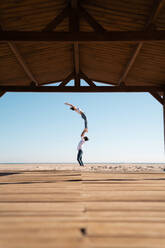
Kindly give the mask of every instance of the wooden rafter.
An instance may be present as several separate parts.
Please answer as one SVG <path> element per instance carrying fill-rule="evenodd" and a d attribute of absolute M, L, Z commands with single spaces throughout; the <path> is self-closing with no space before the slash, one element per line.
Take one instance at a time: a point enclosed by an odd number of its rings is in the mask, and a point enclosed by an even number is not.
<path fill-rule="evenodd" d="M 7 43 L 12 52 L 15 56 L 19 64 L 23 69 L 25 73 L 32 82 L 36 84 L 34 85 L 39 85 L 39 82 L 38 81 L 33 74 L 27 64 L 24 58 L 19 51 L 18 47 L 16 46 L 14 42 L 10 41 L 7 42 Z M 2 31 L 3 33 L 2 26 L 0 26 L 0 27 L 0 31 Z"/>
<path fill-rule="evenodd" d="M 147 24 L 146 22 L 145 30 L 147 29 L 154 24 L 156 20 L 158 15 L 159 15 L 160 11 L 162 8 L 165 2 L 165 0 L 154 0 L 154 2 L 150 17 L 149 18 Z"/>
<path fill-rule="evenodd" d="M 16 45 L 12 42 L 8 42 L 8 45 L 15 56 L 17 60 L 23 69 L 24 71 L 31 81 L 37 85 L 39 85 L 39 82 L 38 81 L 33 74 L 29 68 L 24 58 L 20 53 Z"/>
<path fill-rule="evenodd" d="M 65 87 L 67 86 L 62 87 L 58 86 L 37 86 L 39 87 L 33 86 L 0 86 L 0 91 L 17 92 L 92 92 L 90 93 L 95 92 L 150 92 L 154 91 L 159 92 L 163 92 L 165 91 L 165 87 L 159 86 L 160 87 L 152 86 L 125 86 L 123 87 L 119 86 L 113 87 L 115 86 L 95 86 L 97 87 L 83 86 L 79 87 L 71 86 Z"/>
<path fill-rule="evenodd" d="M 49 23 L 48 23 L 44 29 L 42 30 L 45 31 L 51 31 L 55 29 L 68 15 L 69 13 L 69 8 L 68 6 L 62 10 L 62 12 Z"/>
<path fill-rule="evenodd" d="M 106 84 L 112 86 L 118 86 L 116 83 L 112 82 L 110 82 L 102 80 L 101 81 L 97 79 L 91 78 L 91 79 L 93 82 Z"/>
<path fill-rule="evenodd" d="M 91 15 L 82 7 L 80 7 L 80 10 L 82 15 L 88 23 L 94 30 L 94 31 L 99 32 L 104 32 L 105 30 Z"/>
<path fill-rule="evenodd" d="M 82 72 L 80 72 L 80 78 L 81 78 L 86 81 L 89 85 L 89 86 L 94 87 L 96 86 L 94 82 L 90 79 L 87 77 L 87 75 Z"/>
<path fill-rule="evenodd" d="M 6 92 L 7 91 L 2 91 L 4 90 L 0 91 L 0 97 L 2 97 Z"/>
<path fill-rule="evenodd" d="M 164 41 L 165 39 L 165 30 L 159 30 L 155 31 L 156 30 L 147 32 L 143 31 L 118 31 L 96 32 L 50 32 L 28 31 L 0 31 L 0 41 L 4 42 L 9 41 L 45 41 L 50 42 L 54 41 L 61 42 L 93 42 L 119 42 L 117 41 L 124 42 L 131 42 L 146 41 L 144 42 L 151 41 Z"/>
<path fill-rule="evenodd" d="M 118 82 L 118 84 L 120 84 L 124 82 L 135 61 L 143 45 L 143 42 L 140 42 L 137 46 L 133 54 L 132 55 L 132 56 L 128 62 L 128 63 L 123 73 Z M 158 15 L 159 14 L 164 2 L 164 0 L 155 0 L 153 8 L 151 14 L 145 27 L 144 31 L 148 31 L 155 21 Z"/>
<path fill-rule="evenodd" d="M 61 87 L 66 86 L 67 83 L 74 78 L 74 72 L 73 72 L 67 76 L 61 83 L 58 87 Z"/>
<path fill-rule="evenodd" d="M 70 3 L 71 8 L 70 9 L 69 26 L 69 31 L 72 32 L 79 32 L 79 4 L 78 0 L 71 0 Z M 74 42 L 73 45 L 72 52 L 73 50 L 73 64 L 75 76 L 75 86 L 79 87 L 80 85 L 80 79 L 79 75 L 80 67 L 80 53 L 79 46 L 78 42 Z"/>
<path fill-rule="evenodd" d="M 123 73 L 118 82 L 119 85 L 124 84 L 125 84 L 124 82 L 127 76 L 135 61 L 140 51 L 143 44 L 143 42 L 140 42 L 135 49 L 134 53 L 133 53 L 131 58 L 128 63 Z"/>
<path fill-rule="evenodd" d="M 159 93 L 152 91 L 150 92 L 149 92 L 157 101 L 163 105 L 163 99 L 159 94 Z"/>

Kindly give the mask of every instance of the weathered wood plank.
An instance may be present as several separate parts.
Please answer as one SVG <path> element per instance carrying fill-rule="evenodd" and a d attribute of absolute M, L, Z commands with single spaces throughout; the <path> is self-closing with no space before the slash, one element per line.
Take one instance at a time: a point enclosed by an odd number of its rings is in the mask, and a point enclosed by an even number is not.
<path fill-rule="evenodd" d="M 84 211 L 84 205 L 83 207 L 82 203 L 76 202 L 67 202 L 69 203 L 63 202 L 58 202 L 52 203 L 48 202 L 42 203 L 32 203 L 28 202 L 30 203 L 0 203 L 0 213 L 6 211 L 43 211 L 62 211 L 66 212 L 66 210 L 69 211 L 77 211 L 81 212 Z"/>
<path fill-rule="evenodd" d="M 165 174 L 119 174 L 78 172 L 74 173 L 63 171 L 58 172 L 33 172 L 14 174 L 1 173 L 0 181 L 1 185 L 0 190 L 0 247 L 15 248 L 30 248 L 55 247 L 83 247 L 109 247 L 109 241 L 113 247 L 120 248 L 132 247 L 151 248 L 160 247 L 164 248 L 165 242 L 165 192 L 164 188 L 165 182 Z"/>
<path fill-rule="evenodd" d="M 95 192 L 88 192 L 83 194 L 83 196 L 82 197 L 81 193 L 63 194 L 51 193 L 53 194 L 47 193 L 35 193 L 25 194 L 21 193 L 17 194 L 12 194 L 8 193 L 4 194 L 0 194 L 0 202 L 62 202 L 82 202 L 84 201 L 89 202 L 107 201 L 111 202 L 115 201 L 122 202 L 164 202 L 165 204 L 165 191 L 130 191 L 116 191 L 118 192 L 112 191 L 97 191 L 99 192 L 93 191 Z"/>
<path fill-rule="evenodd" d="M 12 248 L 23 248 L 21 247 L 27 248 L 31 247 L 40 248 L 46 248 L 44 247 L 51 248 L 57 247 L 62 248 L 75 248 L 80 247 L 84 248 L 84 241 L 82 237 L 80 238 L 66 237 L 66 238 L 57 236 L 52 234 L 53 235 L 43 235 L 45 236 L 37 235 L 36 237 L 32 235 L 32 236 L 29 234 L 25 235 L 21 235 L 18 237 L 14 237 L 14 236 L 3 239 L 0 240 L 0 245 L 1 247 Z"/>
<path fill-rule="evenodd" d="M 165 239 L 153 238 L 144 238 L 128 237 L 122 237 L 118 238 L 114 237 L 98 237 L 94 236 L 96 237 L 91 237 L 87 238 L 88 242 L 90 243 L 90 247 L 93 248 L 107 248 L 111 247 L 109 245 L 111 244 L 113 248 L 138 248 L 156 248 L 154 247 L 160 248 L 164 248 L 165 244 Z"/>
<path fill-rule="evenodd" d="M 0 197 L 0 202 L 80 202 L 82 201 L 82 197 L 80 193 L 72 193 L 62 194 L 62 191 L 61 194 L 54 193 L 50 194 L 46 193 L 47 194 L 42 193 L 38 194 L 40 193 L 20 194 L 1 194 Z"/>
<path fill-rule="evenodd" d="M 164 230 L 165 226 L 165 223 L 154 223 L 154 225 L 152 225 L 149 223 L 143 223 L 145 222 L 139 223 L 122 223 L 118 222 L 114 223 L 102 223 L 98 222 L 100 223 L 88 223 L 87 228 L 89 237 L 90 236 L 98 236 L 124 237 L 136 237 L 143 238 L 164 238 L 165 240 L 165 234 Z M 127 226 L 127 228 L 124 227 Z"/>
<path fill-rule="evenodd" d="M 165 212 L 165 202 L 128 202 L 112 202 L 96 201 L 94 202 L 86 202 L 84 203 L 86 211 L 161 211 Z"/>

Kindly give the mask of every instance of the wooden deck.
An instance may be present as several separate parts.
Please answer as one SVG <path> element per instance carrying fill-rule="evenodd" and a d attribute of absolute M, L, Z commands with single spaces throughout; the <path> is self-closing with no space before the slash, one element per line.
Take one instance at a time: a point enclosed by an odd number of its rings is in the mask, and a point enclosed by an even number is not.
<path fill-rule="evenodd" d="M 94 247 L 101 248 L 107 247 L 120 248 L 154 248 L 165 247 L 165 174 L 120 174 L 61 171 L 40 171 L 36 172 L 0 172 L 0 248 L 55 248 L 53 247 L 64 248 Z"/>

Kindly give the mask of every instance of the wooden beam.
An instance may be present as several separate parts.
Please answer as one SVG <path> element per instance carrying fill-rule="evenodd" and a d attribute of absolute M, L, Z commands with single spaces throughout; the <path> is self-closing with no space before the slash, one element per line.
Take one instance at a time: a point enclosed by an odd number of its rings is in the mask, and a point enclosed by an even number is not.
<path fill-rule="evenodd" d="M 80 78 L 81 78 L 87 82 L 91 87 L 96 87 L 95 83 L 90 79 L 82 72 L 80 72 Z"/>
<path fill-rule="evenodd" d="M 0 41 L 4 42 L 9 41 L 45 41 L 50 42 L 54 41 L 61 42 L 94 42 L 129 42 L 146 41 L 144 42 L 151 41 L 164 41 L 165 39 L 165 30 L 159 30 L 157 31 L 151 31 L 147 32 L 143 31 L 114 31 L 98 33 L 96 32 L 50 32 L 28 31 L 0 31 Z"/>
<path fill-rule="evenodd" d="M 80 55 L 79 46 L 78 42 L 75 42 L 74 45 L 74 58 L 75 72 L 77 74 L 79 74 L 80 68 Z"/>
<path fill-rule="evenodd" d="M 62 11 L 56 18 L 46 25 L 46 27 L 42 30 L 45 31 L 51 31 L 55 29 L 68 15 L 69 13 L 69 7 L 67 7 L 62 10 Z"/>
<path fill-rule="evenodd" d="M 72 32 L 79 32 L 79 13 L 80 15 L 79 10 L 79 4 L 78 0 L 70 0 L 70 4 L 69 17 L 69 31 Z"/>
<path fill-rule="evenodd" d="M 0 97 L 2 97 L 6 92 L 7 91 L 0 91 Z"/>
<path fill-rule="evenodd" d="M 147 86 L 125 86 L 123 87 L 119 86 L 113 87 L 115 86 L 98 86 L 94 87 L 84 86 L 79 87 L 71 86 L 66 86 L 62 87 L 58 86 L 37 86 L 39 87 L 33 86 L 0 86 L 0 91 L 17 92 L 92 92 L 116 92 L 150 92 L 152 91 L 163 92 L 165 91 L 165 87 Z"/>
<path fill-rule="evenodd" d="M 157 101 L 163 105 L 163 99 L 157 92 L 153 92 L 151 91 L 150 93 Z"/>
<path fill-rule="evenodd" d="M 78 0 L 70 0 L 70 8 L 69 25 L 69 31 L 72 32 L 79 32 L 79 4 Z M 75 75 L 75 85 L 76 87 L 80 87 L 80 79 L 79 75 L 80 67 L 80 50 L 78 42 L 74 42 L 73 45 L 72 49 L 73 53 L 73 68 Z"/>
<path fill-rule="evenodd" d="M 78 86 L 79 88 L 80 84 L 80 78 L 79 74 L 80 68 L 80 55 L 79 46 L 78 42 L 75 42 L 73 46 L 73 56 L 74 64 L 75 80 L 75 86 Z"/>
<path fill-rule="evenodd" d="M 74 72 L 73 72 L 67 76 L 61 83 L 58 87 L 62 87 L 66 86 L 68 82 L 74 78 Z"/>
<path fill-rule="evenodd" d="M 126 67 L 123 73 L 118 82 L 118 84 L 121 84 L 119 85 L 123 84 L 127 76 L 135 61 L 142 47 L 143 43 L 144 42 L 140 42 L 135 49 L 135 50 L 132 55 L 129 61 L 128 62 Z"/>
<path fill-rule="evenodd" d="M 160 11 L 162 8 L 165 2 L 165 0 L 154 0 L 154 2 L 152 10 L 149 18 L 146 24 L 145 29 L 145 30 L 149 28 L 150 26 L 154 24 L 160 12 Z"/>
<path fill-rule="evenodd" d="M 75 85 L 76 87 L 80 87 L 80 79 L 79 74 L 76 74 L 74 78 L 75 80 Z"/>
<path fill-rule="evenodd" d="M 128 62 L 126 67 L 123 73 L 118 82 L 118 84 L 122 84 L 125 80 L 135 61 L 143 45 L 143 42 L 140 42 L 135 49 L 135 50 L 132 55 L 132 56 Z M 151 24 L 152 26 L 157 17 L 164 3 L 164 0 L 155 0 L 154 3 L 153 10 L 152 8 L 151 14 L 147 23 L 145 27 L 144 31 L 148 31 L 149 28 L 150 30 Z"/>
<path fill-rule="evenodd" d="M 80 12 L 84 18 L 88 23 L 94 30 L 94 31 L 98 32 L 102 32 L 106 31 L 92 16 L 82 7 L 80 7 Z"/>
<path fill-rule="evenodd" d="M 98 83 L 102 84 L 100 83 L 106 84 L 112 86 L 118 86 L 116 83 L 112 82 L 110 82 L 102 80 L 101 81 L 94 78 L 92 78 L 90 79 L 94 82 Z"/>
<path fill-rule="evenodd" d="M 31 81 L 37 85 L 39 85 L 39 82 L 38 81 L 34 76 L 27 64 L 24 58 L 19 51 L 18 47 L 11 41 L 8 41 L 7 43 L 12 52 L 15 56 L 18 62 L 23 69 L 26 75 L 28 76 Z M 3 31 L 1 24 L 0 26 L 0 31 Z"/>
<path fill-rule="evenodd" d="M 10 41 L 11 42 L 7 42 L 8 44 L 8 45 L 15 56 L 17 60 L 30 80 L 37 85 L 39 85 L 39 82 L 38 81 L 33 74 L 27 64 L 24 58 L 20 53 L 17 47 L 14 43 Z"/>

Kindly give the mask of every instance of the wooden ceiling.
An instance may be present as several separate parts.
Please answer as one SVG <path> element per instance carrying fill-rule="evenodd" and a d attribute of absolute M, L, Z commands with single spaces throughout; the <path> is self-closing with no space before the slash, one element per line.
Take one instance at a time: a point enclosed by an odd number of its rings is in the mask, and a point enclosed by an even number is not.
<path fill-rule="evenodd" d="M 82 78 L 87 82 L 92 91 L 100 91 L 95 88 L 95 82 L 106 83 L 108 87 L 114 86 L 121 87 L 135 87 L 129 89 L 141 89 L 141 91 L 152 91 L 156 93 L 165 87 L 165 7 L 164 0 L 74 0 L 6 0 L 0 2 L 0 87 L 1 95 L 8 90 L 13 90 L 23 91 L 21 87 L 31 87 L 31 91 L 37 91 L 36 87 L 40 87 L 51 83 L 61 82 L 61 89 L 66 88 L 68 82 L 74 78 L 76 89 L 72 90 L 79 93 L 81 84 L 80 82 Z M 107 91 L 105 87 L 103 91 Z"/>

